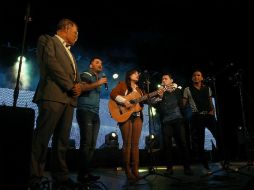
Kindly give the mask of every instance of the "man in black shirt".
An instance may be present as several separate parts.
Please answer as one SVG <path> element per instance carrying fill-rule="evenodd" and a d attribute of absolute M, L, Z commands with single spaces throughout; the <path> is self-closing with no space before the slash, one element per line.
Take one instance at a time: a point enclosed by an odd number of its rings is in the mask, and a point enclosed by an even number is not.
<path fill-rule="evenodd" d="M 204 147 L 205 131 L 206 126 L 216 139 L 215 133 L 216 127 L 215 111 L 212 100 L 212 93 L 211 88 L 203 84 L 203 76 L 201 71 L 197 70 L 192 74 L 192 79 L 193 85 L 184 89 L 183 98 L 183 104 L 185 107 L 188 103 L 190 106 L 192 111 L 192 115 L 190 119 L 191 132 L 191 137 L 192 141 L 191 143 L 193 151 L 196 151 L 196 153 L 203 165 L 205 169 L 207 169 L 209 174 L 211 172 L 208 163 L 207 159 L 205 155 Z"/>
<path fill-rule="evenodd" d="M 173 174 L 173 151 L 172 138 L 174 138 L 176 144 L 181 151 L 183 160 L 184 170 L 185 175 L 192 175 L 192 172 L 190 168 L 190 159 L 188 147 L 186 142 L 185 129 L 185 124 L 184 119 L 181 112 L 182 100 L 182 92 L 173 81 L 171 75 L 167 73 L 162 76 L 162 86 L 165 91 L 159 91 L 160 98 L 158 102 L 159 109 L 159 113 L 161 117 L 162 125 L 163 138 L 164 142 L 164 147 L 166 155 L 167 163 L 167 171 L 169 174 Z"/>

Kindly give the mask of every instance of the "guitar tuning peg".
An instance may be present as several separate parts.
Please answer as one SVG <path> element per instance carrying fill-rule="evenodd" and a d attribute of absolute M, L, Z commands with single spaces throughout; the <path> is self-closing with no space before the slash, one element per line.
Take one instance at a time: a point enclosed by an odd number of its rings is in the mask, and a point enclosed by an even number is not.
<path fill-rule="evenodd" d="M 176 83 L 172 83 L 172 87 L 175 88 L 179 87 L 178 86 Z"/>

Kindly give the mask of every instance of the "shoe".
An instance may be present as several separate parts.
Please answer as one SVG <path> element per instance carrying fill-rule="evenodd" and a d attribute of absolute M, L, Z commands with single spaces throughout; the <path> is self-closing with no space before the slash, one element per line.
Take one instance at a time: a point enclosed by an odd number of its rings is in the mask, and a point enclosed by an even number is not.
<path fill-rule="evenodd" d="M 30 178 L 28 182 L 28 186 L 30 190 L 35 190 L 40 188 L 40 185 L 41 177 L 34 176 Z"/>
<path fill-rule="evenodd" d="M 204 163 L 203 165 L 206 171 L 207 175 L 211 175 L 212 173 L 212 172 L 208 164 L 209 163 Z"/>
<path fill-rule="evenodd" d="M 210 169 L 206 169 L 206 175 L 209 175 L 207 176 L 212 175 L 212 171 Z"/>
<path fill-rule="evenodd" d="M 29 186 L 29 190 L 37 190 L 46 189 L 50 189 L 50 182 L 48 178 L 46 177 L 32 177 L 29 181 L 28 188 Z"/>
<path fill-rule="evenodd" d="M 189 168 L 184 168 L 184 174 L 187 175 L 192 176 L 193 175 L 193 171 Z"/>
<path fill-rule="evenodd" d="M 27 189 L 32 190 L 41 190 L 41 187 L 39 182 L 37 183 L 29 184 L 29 188 Z"/>
<path fill-rule="evenodd" d="M 126 173 L 126 175 L 127 179 L 131 181 L 136 179 L 136 177 L 130 172 L 131 173 Z"/>
<path fill-rule="evenodd" d="M 90 181 L 96 181 L 100 179 L 100 176 L 92 175 L 93 174 L 88 174 L 88 177 Z"/>
<path fill-rule="evenodd" d="M 68 178 L 67 180 L 61 181 L 56 181 L 54 185 L 56 188 L 54 189 L 63 189 L 67 188 L 74 189 L 79 187 L 79 184 L 73 181 L 72 179 Z"/>
<path fill-rule="evenodd" d="M 171 167 L 167 167 L 166 174 L 168 175 L 172 175 L 173 173 L 173 168 Z"/>
<path fill-rule="evenodd" d="M 78 181 L 83 184 L 96 181 L 100 179 L 100 176 L 93 175 L 91 174 L 87 174 L 89 175 L 85 175 L 83 176 L 79 175 L 77 178 L 77 182 Z"/>
<path fill-rule="evenodd" d="M 210 170 L 210 168 L 207 162 L 206 162 L 204 163 L 203 164 L 203 165 L 206 170 Z"/>
<path fill-rule="evenodd" d="M 212 171 L 210 170 L 208 170 L 207 173 L 208 175 L 212 175 Z"/>

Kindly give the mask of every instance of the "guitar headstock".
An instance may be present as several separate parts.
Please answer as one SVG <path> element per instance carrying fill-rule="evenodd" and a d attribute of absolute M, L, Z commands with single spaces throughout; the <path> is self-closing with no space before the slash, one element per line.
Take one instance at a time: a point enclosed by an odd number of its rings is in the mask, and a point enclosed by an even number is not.
<path fill-rule="evenodd" d="M 173 91 L 179 86 L 175 83 L 173 83 L 169 85 L 162 85 L 162 88 L 164 92 L 167 91 Z"/>

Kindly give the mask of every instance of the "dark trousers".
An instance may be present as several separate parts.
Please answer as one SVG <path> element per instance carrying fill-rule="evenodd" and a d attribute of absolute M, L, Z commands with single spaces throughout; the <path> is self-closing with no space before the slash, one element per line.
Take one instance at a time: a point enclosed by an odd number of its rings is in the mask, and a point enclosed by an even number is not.
<path fill-rule="evenodd" d="M 163 125 L 163 131 L 164 147 L 166 155 L 167 163 L 167 167 L 172 167 L 173 165 L 173 152 L 172 137 L 174 138 L 176 145 L 181 155 L 181 157 L 183 160 L 183 164 L 185 168 L 188 168 L 190 165 L 190 159 L 189 150 L 186 141 L 185 128 L 185 124 L 183 119 L 175 119 L 173 120 L 168 122 L 164 122 Z"/>
<path fill-rule="evenodd" d="M 93 112 L 85 110 L 79 109 L 78 109 L 76 113 L 76 117 L 79 125 L 80 131 L 80 144 L 79 153 L 80 155 L 79 160 L 80 158 L 79 165 L 79 175 L 83 176 L 91 172 L 91 164 L 96 146 L 97 139 L 100 126 L 100 120 L 99 115 Z"/>
<path fill-rule="evenodd" d="M 39 114 L 37 118 L 37 125 L 34 131 L 32 147 L 32 160 L 31 171 L 32 177 L 42 177 L 47 156 L 48 144 L 50 139 L 53 133 L 52 142 L 51 167 L 52 177 L 60 181 L 68 179 L 68 169 L 65 158 L 66 158 L 66 153 L 68 149 L 69 143 L 69 137 L 72 124 L 73 114 L 74 109 L 72 105 L 60 103 L 48 101 L 43 101 L 38 104 Z"/>
<path fill-rule="evenodd" d="M 219 143 L 218 140 L 219 139 L 217 134 L 216 131 L 216 121 L 214 116 L 213 115 L 205 114 L 193 114 L 190 121 L 191 139 L 192 152 L 196 158 L 204 164 L 207 165 L 207 161 L 208 163 L 205 153 L 204 145 L 205 135 L 205 128 L 208 128 L 214 137 L 216 141 L 217 145 Z"/>

